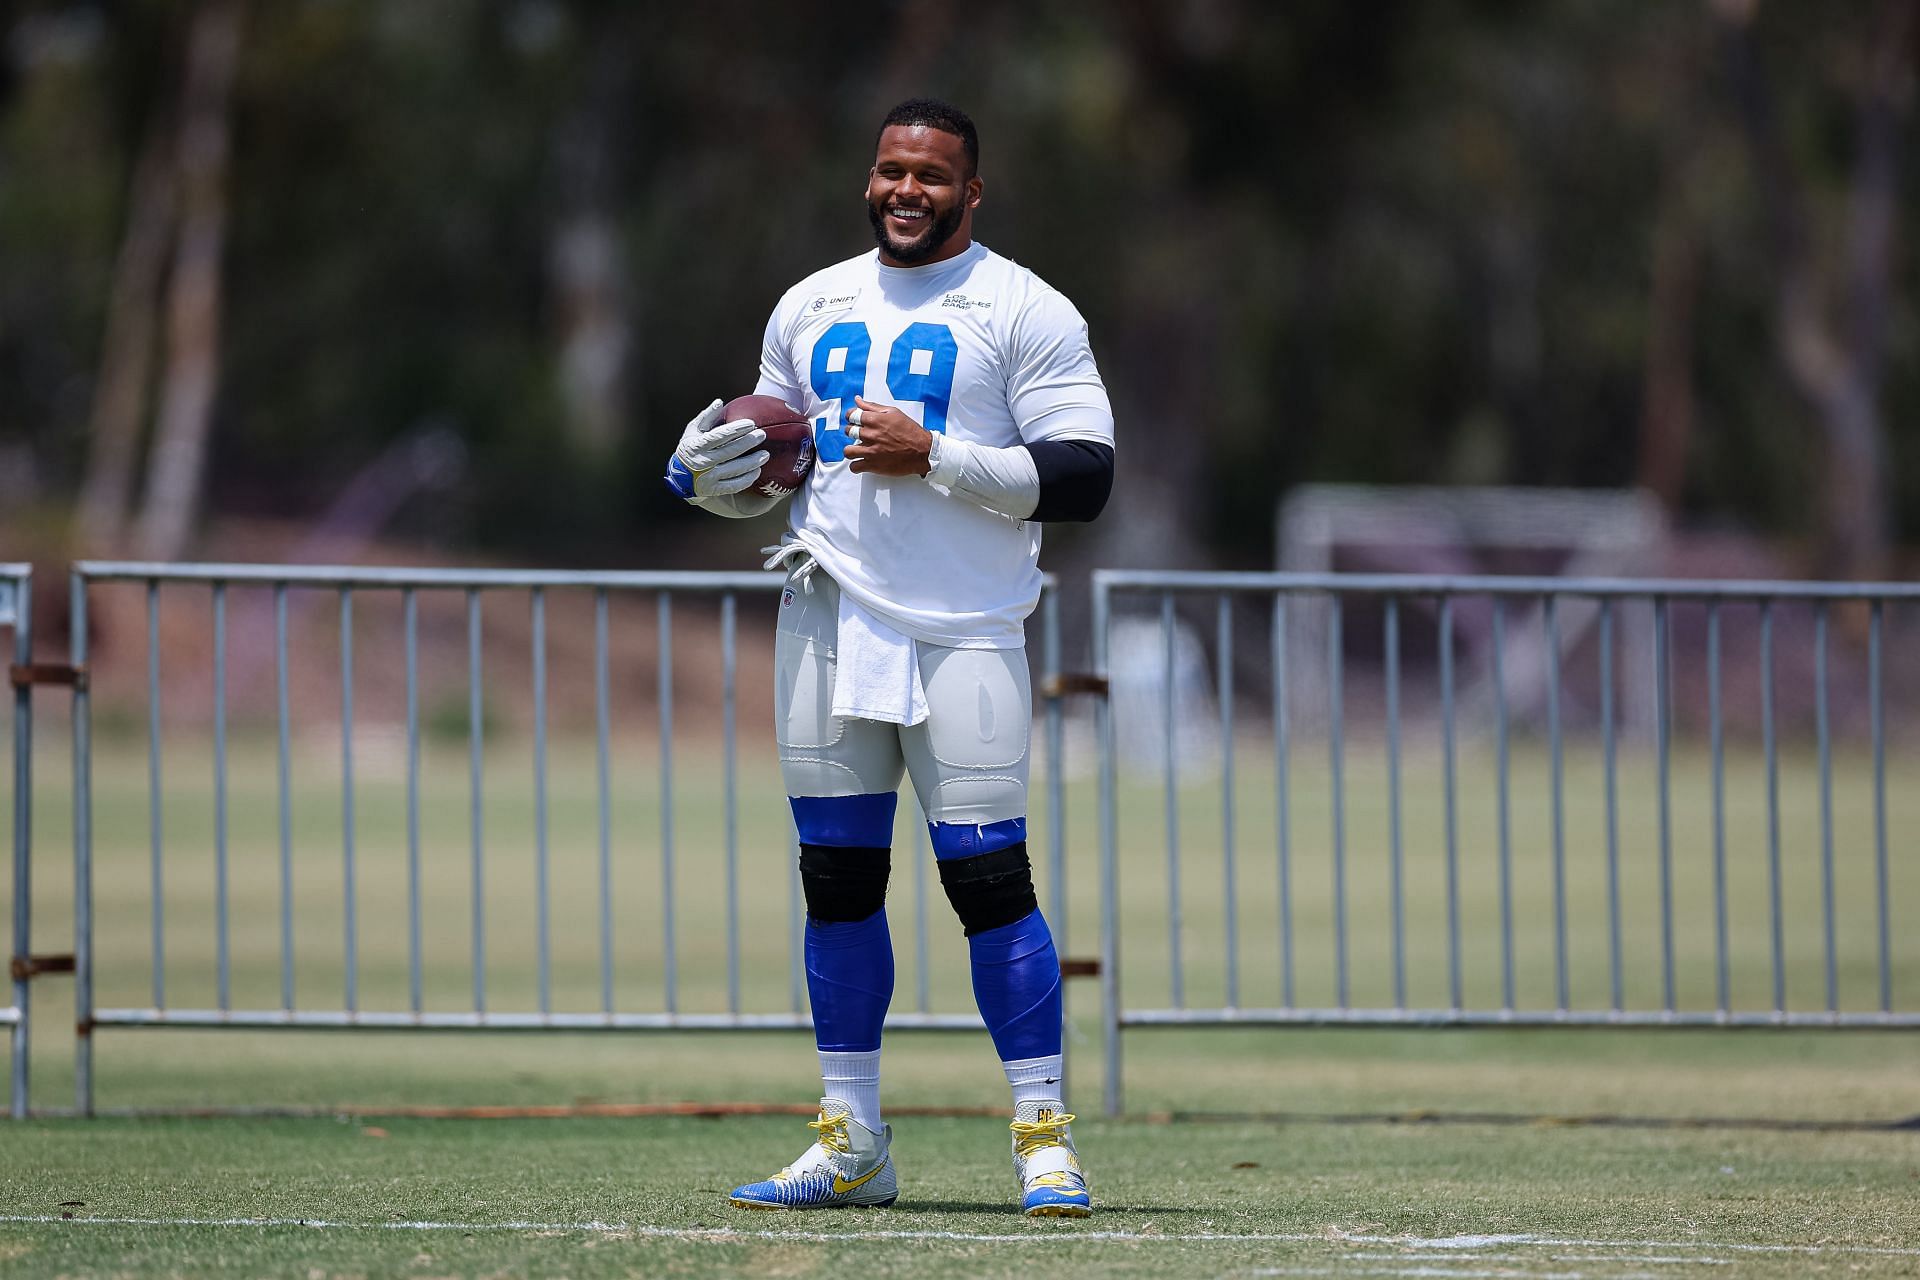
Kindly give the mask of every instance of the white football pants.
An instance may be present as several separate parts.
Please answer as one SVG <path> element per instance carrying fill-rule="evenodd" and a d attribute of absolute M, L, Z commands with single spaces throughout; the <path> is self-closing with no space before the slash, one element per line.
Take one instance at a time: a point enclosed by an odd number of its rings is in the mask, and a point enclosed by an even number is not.
<path fill-rule="evenodd" d="M 784 786 L 789 796 L 822 797 L 885 793 L 897 790 L 905 768 L 929 822 L 979 825 L 1026 816 L 1032 703 L 1025 649 L 956 649 L 915 642 L 929 715 L 916 726 L 832 716 L 839 589 L 824 572 L 816 572 L 811 594 L 796 583 L 783 593 L 776 634 L 776 728 Z"/>

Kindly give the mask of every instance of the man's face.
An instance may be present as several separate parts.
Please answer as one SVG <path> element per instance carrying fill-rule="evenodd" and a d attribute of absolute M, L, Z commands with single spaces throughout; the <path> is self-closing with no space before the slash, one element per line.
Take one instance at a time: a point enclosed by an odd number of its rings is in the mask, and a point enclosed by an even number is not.
<path fill-rule="evenodd" d="M 980 200 L 982 185 L 978 176 L 969 176 L 965 148 L 959 136 L 926 126 L 890 126 L 882 132 L 866 190 L 869 216 L 883 261 L 894 266 L 914 266 L 954 257 L 970 244 L 970 214 Z"/>

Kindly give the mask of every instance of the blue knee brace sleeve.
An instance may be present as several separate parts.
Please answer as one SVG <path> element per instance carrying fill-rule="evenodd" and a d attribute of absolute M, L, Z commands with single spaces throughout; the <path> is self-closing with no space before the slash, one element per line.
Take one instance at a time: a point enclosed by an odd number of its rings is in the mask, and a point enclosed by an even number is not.
<path fill-rule="evenodd" d="M 1048 926 L 1037 907 L 1018 921 L 968 936 L 975 1000 L 1003 1062 L 1059 1054 L 1062 1046 L 1062 1000 L 1060 964 Z"/>
<path fill-rule="evenodd" d="M 818 1050 L 863 1053 L 878 1049 L 894 983 L 894 958 L 884 908 L 862 921 L 827 923 L 809 919 L 805 928 L 804 949 L 807 980 Z"/>
<path fill-rule="evenodd" d="M 808 919 L 804 936 L 805 965 L 818 1049 L 837 1052 L 877 1051 L 894 984 L 894 957 L 883 905 L 896 800 L 894 792 L 840 797 L 789 797 L 802 850 L 800 867 L 808 901 Z"/>
<path fill-rule="evenodd" d="M 888 847 L 891 843 L 898 793 L 887 792 L 845 796 L 821 797 L 788 796 L 799 843 L 831 847 Z"/>

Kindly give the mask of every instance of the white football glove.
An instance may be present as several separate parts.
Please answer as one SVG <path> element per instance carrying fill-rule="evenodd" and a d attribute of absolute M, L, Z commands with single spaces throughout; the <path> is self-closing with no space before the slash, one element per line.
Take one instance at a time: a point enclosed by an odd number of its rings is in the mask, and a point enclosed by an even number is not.
<path fill-rule="evenodd" d="M 771 454 L 757 447 L 765 443 L 766 435 L 750 418 L 721 423 L 723 403 L 717 399 L 688 423 L 675 454 L 670 458 L 666 478 L 667 485 L 682 498 L 694 501 L 740 493 L 751 487 L 761 467 L 767 462 Z"/>

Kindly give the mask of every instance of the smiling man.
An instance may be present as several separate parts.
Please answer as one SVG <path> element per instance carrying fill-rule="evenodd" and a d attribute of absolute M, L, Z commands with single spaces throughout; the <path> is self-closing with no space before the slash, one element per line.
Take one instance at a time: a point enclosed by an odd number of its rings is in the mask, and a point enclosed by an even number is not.
<path fill-rule="evenodd" d="M 797 827 L 807 914 L 805 961 L 824 1088 L 813 1146 L 771 1178 L 734 1189 L 732 1202 L 746 1207 L 795 1208 L 893 1204 L 899 1189 L 879 1099 L 880 1038 L 895 974 L 884 906 L 898 786 L 905 771 L 926 814 L 941 881 L 968 939 L 975 997 L 1013 1090 L 1013 1159 L 1026 1214 L 1085 1217 L 1092 1202 L 1061 1099 L 1060 962 L 1034 893 L 1025 836 L 1031 702 L 1022 623 L 1039 599 L 1041 524 L 1095 518 L 1113 481 L 1113 416 L 1080 316 L 1066 299 L 1027 270 L 972 240 L 973 218 L 983 199 L 976 128 L 962 111 L 922 98 L 898 106 L 884 118 L 864 195 L 878 249 L 812 274 L 784 295 L 766 327 L 757 391 L 802 408 L 813 424 L 818 461 L 790 507 L 790 531 L 768 563 L 791 571 L 776 630 L 776 724 L 784 783 Z M 721 423 L 718 400 L 690 423 L 669 468 L 668 483 L 692 504 L 725 516 L 757 516 L 780 500 L 746 493 L 767 455 L 752 421 Z"/>

